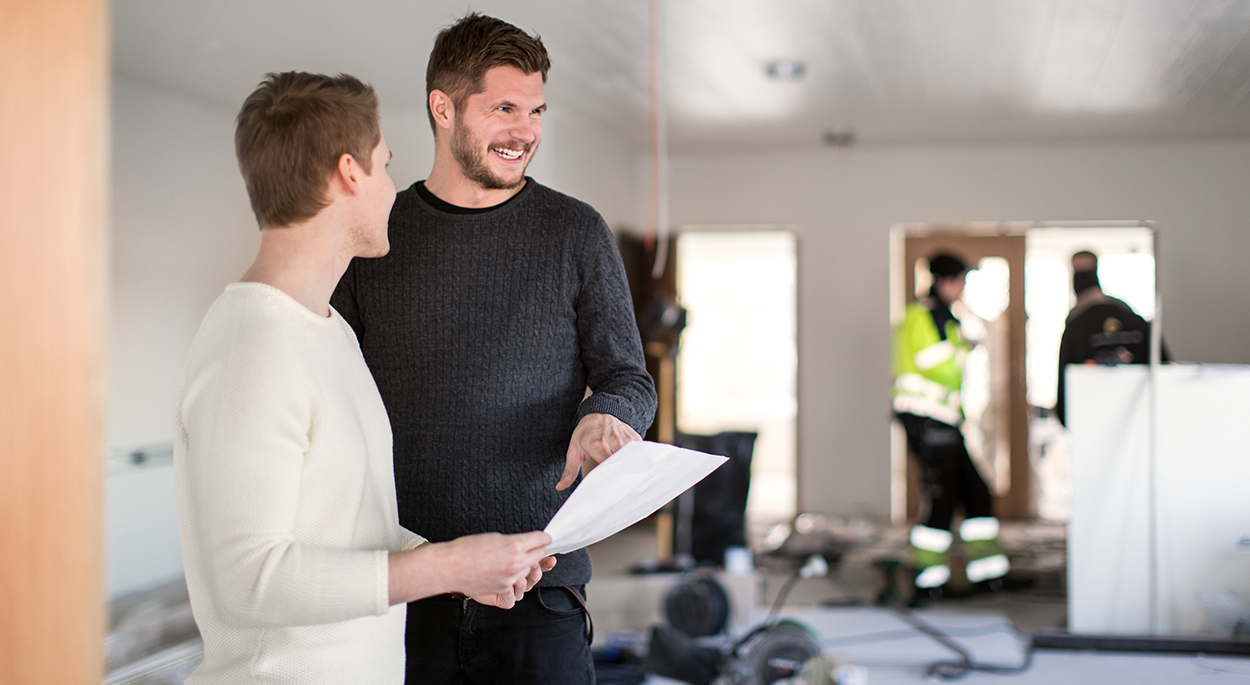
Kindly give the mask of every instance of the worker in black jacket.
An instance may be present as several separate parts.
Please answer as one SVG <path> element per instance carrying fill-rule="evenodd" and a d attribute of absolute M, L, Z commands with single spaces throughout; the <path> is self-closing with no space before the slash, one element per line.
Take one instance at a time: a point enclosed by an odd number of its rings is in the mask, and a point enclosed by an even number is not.
<path fill-rule="evenodd" d="M 1072 256 L 1074 290 L 1078 301 L 1068 315 L 1060 345 L 1058 383 L 1055 412 L 1060 421 L 1066 425 L 1065 408 L 1065 367 L 1070 364 L 1087 364 L 1116 365 L 1128 363 L 1150 363 L 1150 323 L 1139 316 L 1125 301 L 1103 294 L 1097 274 L 1097 257 L 1093 252 L 1081 251 Z M 1162 351 L 1162 360 L 1170 360 L 1165 346 Z"/>

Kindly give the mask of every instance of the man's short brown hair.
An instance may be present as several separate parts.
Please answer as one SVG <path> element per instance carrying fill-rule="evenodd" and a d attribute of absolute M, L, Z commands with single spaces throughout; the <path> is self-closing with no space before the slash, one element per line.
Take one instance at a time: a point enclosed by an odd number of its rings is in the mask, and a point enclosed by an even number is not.
<path fill-rule="evenodd" d="M 427 67 L 427 112 L 432 128 L 436 129 L 433 114 L 428 108 L 429 94 L 436 89 L 447 93 L 459 112 L 466 98 L 483 90 L 485 73 L 491 68 L 498 66 L 513 66 L 525 74 L 540 73 L 545 84 L 550 64 L 547 52 L 538 35 L 532 36 L 517 27 L 499 19 L 471 12 L 456 23 L 442 30 L 436 38 Z"/>
<path fill-rule="evenodd" d="M 327 182 L 343 154 L 351 154 L 366 174 L 371 173 L 372 153 L 381 140 L 377 97 L 372 87 L 349 75 L 330 76 L 300 72 L 269 73 L 244 103 L 236 120 L 235 144 L 237 157 L 253 209 L 261 228 L 288 226 L 311 218 L 327 205 Z"/>

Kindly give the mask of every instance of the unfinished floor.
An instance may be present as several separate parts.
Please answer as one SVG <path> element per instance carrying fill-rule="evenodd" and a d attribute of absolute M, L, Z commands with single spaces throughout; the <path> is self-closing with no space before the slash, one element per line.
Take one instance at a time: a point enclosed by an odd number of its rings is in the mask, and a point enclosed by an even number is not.
<path fill-rule="evenodd" d="M 952 659 L 956 654 L 913 625 L 918 621 L 938 630 L 983 666 L 1002 667 L 1001 672 L 969 671 L 960 682 L 1067 683 L 1078 685 L 1100 683 L 1250 683 L 1250 659 L 1222 656 L 1036 650 L 1027 649 L 1033 633 L 1064 632 L 1067 618 L 1065 526 L 1045 523 L 1004 523 L 1001 540 L 1014 565 L 1010 581 L 998 591 L 979 591 L 958 580 L 958 565 L 948 591 L 938 597 L 883 597 L 888 582 L 881 561 L 901 558 L 906 550 L 907 528 L 822 518 L 817 525 L 849 544 L 825 577 L 798 580 L 784 601 L 780 616 L 797 620 L 819 634 L 822 650 L 860 667 L 871 685 L 933 682 L 938 679 L 926 676 L 927 666 Z M 631 630 L 635 644 L 646 639 L 637 635 L 638 623 L 662 621 L 661 599 L 680 574 L 635 574 L 639 562 L 656 556 L 655 528 L 643 523 L 590 548 L 596 574 L 586 592 L 596 623 L 596 646 L 615 640 L 628 644 Z M 736 607 L 730 630 L 741 633 L 765 619 L 798 562 L 759 557 L 755 573 L 746 579 L 721 576 Z M 758 550 L 768 531 L 758 530 L 749 536 Z M 679 682 L 650 675 L 650 685 Z"/>

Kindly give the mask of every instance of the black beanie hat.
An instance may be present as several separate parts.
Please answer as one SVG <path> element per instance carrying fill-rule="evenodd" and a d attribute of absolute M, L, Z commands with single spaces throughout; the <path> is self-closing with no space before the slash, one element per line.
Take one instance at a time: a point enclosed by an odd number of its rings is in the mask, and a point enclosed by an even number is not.
<path fill-rule="evenodd" d="M 936 278 L 940 278 L 956 276 L 967 271 L 967 267 L 963 261 L 954 255 L 947 253 L 939 253 L 929 258 L 929 269 L 931 274 Z"/>

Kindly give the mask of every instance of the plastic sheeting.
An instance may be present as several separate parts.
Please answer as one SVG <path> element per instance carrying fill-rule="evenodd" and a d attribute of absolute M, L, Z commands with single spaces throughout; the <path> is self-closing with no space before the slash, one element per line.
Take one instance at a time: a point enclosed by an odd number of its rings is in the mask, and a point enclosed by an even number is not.
<path fill-rule="evenodd" d="M 1117 367 L 1069 366 L 1067 378 L 1073 489 L 1069 531 L 1069 631 L 1076 633 L 1160 634 L 1167 635 L 1217 634 L 1226 629 L 1204 607 L 1201 596 L 1216 590 L 1250 601 L 1250 555 L 1243 553 L 1242 539 L 1250 539 L 1250 378 L 1250 366 L 1170 365 L 1159 367 L 1152 391 L 1149 366 L 1134 365 Z"/>

